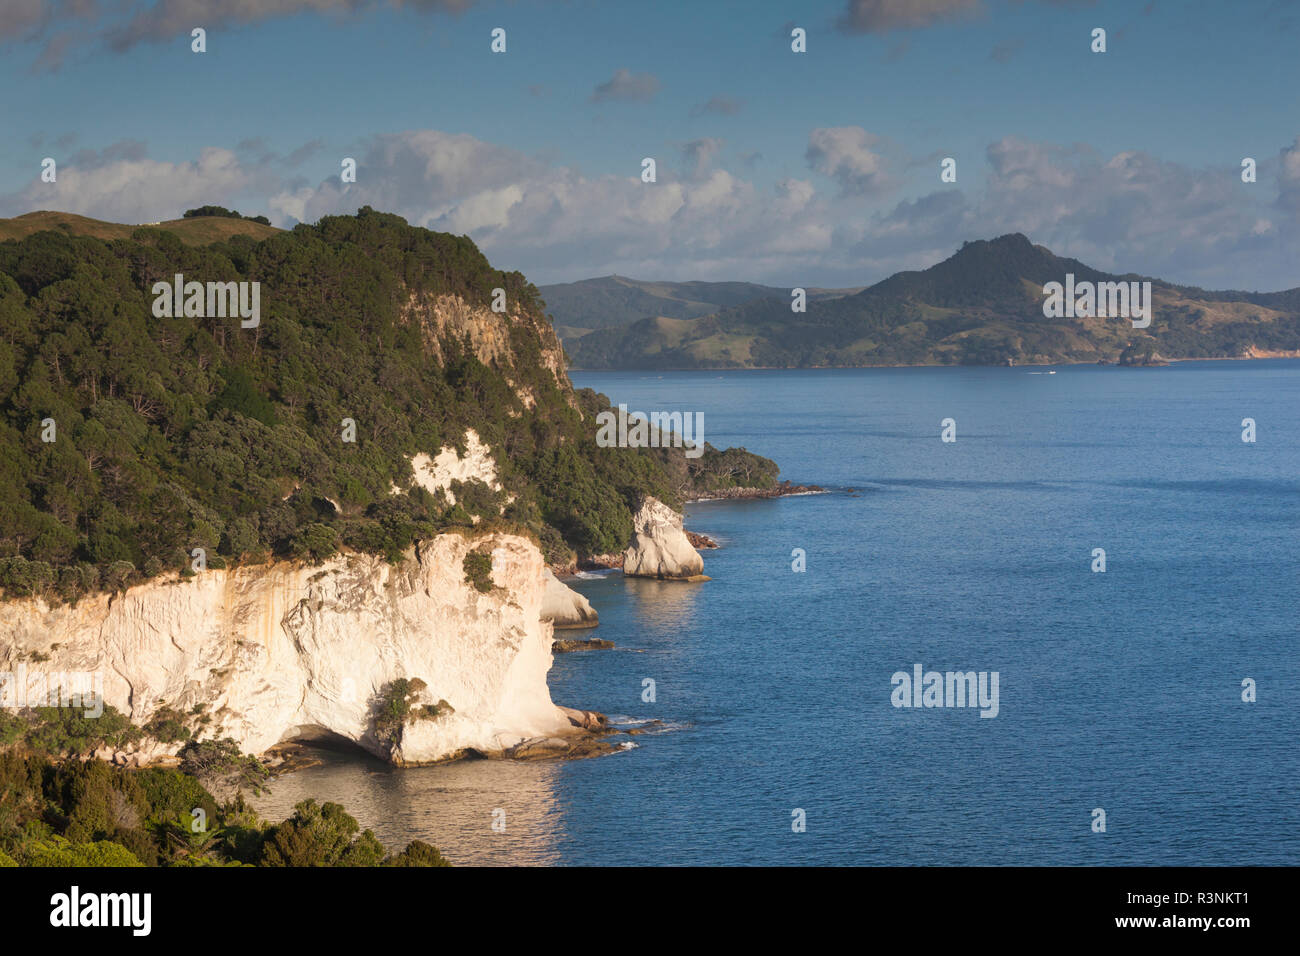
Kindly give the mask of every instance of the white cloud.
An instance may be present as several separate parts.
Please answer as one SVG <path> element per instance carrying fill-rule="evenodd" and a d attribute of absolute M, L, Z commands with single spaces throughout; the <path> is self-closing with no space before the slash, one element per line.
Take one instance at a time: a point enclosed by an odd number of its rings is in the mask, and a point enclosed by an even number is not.
<path fill-rule="evenodd" d="M 819 173 L 835 180 L 844 196 L 863 196 L 878 195 L 893 188 L 895 183 L 886 171 L 883 156 L 872 149 L 883 142 L 880 138 L 857 126 L 814 129 L 810 134 L 806 157 L 810 167 Z"/>
<path fill-rule="evenodd" d="M 865 192 L 894 174 L 861 129 L 813 131 L 814 167 L 860 197 L 851 203 L 817 187 L 817 178 L 786 177 L 769 186 L 756 186 L 740 161 L 730 167 L 718 142 L 699 140 L 686 150 L 687 165 L 680 174 L 661 163 L 657 184 L 641 183 L 638 168 L 623 175 L 592 175 L 463 134 L 421 130 L 375 136 L 358 146 L 358 183 L 343 185 L 335 172 L 311 184 L 297 170 L 252 142 L 239 150 L 205 149 L 193 161 L 156 161 L 140 143 L 122 142 L 96 152 L 78 152 L 60 167 L 57 185 L 32 181 L 0 199 L 0 215 L 55 208 L 126 223 L 175 218 L 186 208 L 212 202 L 249 213 L 266 212 L 282 227 L 371 206 L 430 228 L 468 234 L 500 268 L 518 269 L 540 284 L 614 272 L 654 278 L 748 279 L 776 284 L 859 285 L 904 268 L 923 268 L 951 254 L 966 240 L 1022 231 L 1033 241 L 1102 269 L 1140 272 L 1190 284 L 1219 288 L 1281 288 L 1296 285 L 1300 246 L 1300 139 L 1260 162 L 1258 184 L 1242 184 L 1236 165 L 1196 170 L 1137 150 L 1105 155 L 1087 146 L 1043 143 L 1008 136 L 988 146 L 983 176 L 971 166 L 961 188 L 945 186 L 895 202 Z"/>
<path fill-rule="evenodd" d="M 261 183 L 269 185 L 263 173 L 243 166 L 233 151 L 210 147 L 202 150 L 197 160 L 186 162 L 168 162 L 146 159 L 139 144 L 118 144 L 98 153 L 83 152 L 57 168 L 57 182 L 44 184 L 38 177 L 15 194 L 0 198 L 0 205 L 16 214 L 37 209 L 53 209 L 115 222 L 138 223 L 178 218 L 185 209 L 223 199 Z"/>

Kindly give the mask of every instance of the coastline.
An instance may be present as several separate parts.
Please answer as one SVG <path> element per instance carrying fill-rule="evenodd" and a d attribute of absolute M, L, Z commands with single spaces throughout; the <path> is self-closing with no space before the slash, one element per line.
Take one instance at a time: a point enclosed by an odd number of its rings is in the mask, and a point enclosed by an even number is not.
<path fill-rule="evenodd" d="M 633 368 L 591 368 L 569 367 L 566 372 L 610 374 L 681 372 L 790 371 L 916 368 L 1046 368 L 1065 366 L 1090 366 L 1099 365 L 1117 368 L 1133 368 L 1144 367 L 1139 365 L 1123 366 L 1116 360 L 1103 361 L 1099 359 L 1017 364 L 1013 366 L 994 364 L 964 365 L 956 363 L 880 364 L 851 365 L 720 366 Z M 1284 350 L 1266 351 L 1256 350 L 1256 354 L 1229 356 L 1167 358 L 1168 364 L 1209 361 L 1246 361 L 1276 359 L 1300 359 L 1300 350 Z"/>
<path fill-rule="evenodd" d="M 722 500 L 743 500 L 764 499 L 791 496 L 828 493 L 825 488 L 815 485 L 794 484 L 787 479 L 770 488 L 739 487 L 724 489 L 687 499 L 687 504 L 700 502 Z"/>

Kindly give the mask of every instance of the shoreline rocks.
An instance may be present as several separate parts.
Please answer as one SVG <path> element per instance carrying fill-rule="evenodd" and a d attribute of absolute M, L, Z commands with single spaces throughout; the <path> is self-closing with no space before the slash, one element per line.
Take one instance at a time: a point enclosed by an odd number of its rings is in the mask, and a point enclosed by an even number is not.
<path fill-rule="evenodd" d="M 557 639 L 553 642 L 552 649 L 553 653 L 564 653 L 588 650 L 609 649 L 615 649 L 615 642 L 597 638 L 590 639 Z"/>
<path fill-rule="evenodd" d="M 757 488 L 739 487 L 722 489 L 692 498 L 689 502 L 696 502 L 716 500 L 740 500 L 773 498 L 786 496 L 825 493 L 826 489 L 815 485 L 796 485 L 787 480 L 769 488 Z"/>
<path fill-rule="evenodd" d="M 707 536 L 686 530 L 685 533 L 690 544 L 697 549 L 716 549 L 720 546 Z"/>

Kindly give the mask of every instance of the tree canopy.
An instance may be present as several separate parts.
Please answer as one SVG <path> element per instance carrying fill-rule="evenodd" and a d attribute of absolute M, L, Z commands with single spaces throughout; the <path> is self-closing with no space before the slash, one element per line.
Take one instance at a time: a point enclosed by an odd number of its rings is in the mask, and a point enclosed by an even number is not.
<path fill-rule="evenodd" d="M 562 356 L 535 287 L 519 273 L 495 270 L 469 238 L 431 232 L 366 207 L 355 216 L 332 216 L 259 241 L 241 235 L 204 247 L 186 246 L 165 229 L 141 227 L 127 240 L 108 241 L 50 231 L 0 243 L 0 585 L 7 597 L 39 593 L 69 599 L 173 570 L 188 574 L 193 552 L 203 548 L 208 568 L 281 556 L 320 560 L 342 547 L 398 558 L 414 540 L 479 520 L 533 534 L 552 559 L 620 550 L 632 536 L 632 510 L 646 493 L 674 503 L 694 491 L 734 484 L 771 485 L 776 465 L 744 452 L 708 452 L 688 462 L 678 449 L 600 448 L 595 441 L 594 415 L 610 403 L 595 392 L 574 393 L 558 363 Z M 261 282 L 261 324 L 242 329 L 238 317 L 154 317 L 152 287 L 180 273 L 190 282 Z M 493 449 L 502 490 L 462 485 L 456 499 L 430 494 L 412 481 L 411 457 L 462 444 L 470 427 Z M 472 322 L 435 324 L 416 304 L 449 295 L 487 315 L 496 289 L 504 289 L 510 312 L 498 315 L 501 347 L 489 355 L 471 341 Z M 354 424 L 355 441 L 344 440 L 346 418 Z"/>

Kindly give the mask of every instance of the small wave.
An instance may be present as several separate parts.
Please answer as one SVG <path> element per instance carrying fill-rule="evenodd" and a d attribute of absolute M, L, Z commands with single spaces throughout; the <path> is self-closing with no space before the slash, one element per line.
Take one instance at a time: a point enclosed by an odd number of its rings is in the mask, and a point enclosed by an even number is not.
<path fill-rule="evenodd" d="M 649 723 L 654 719 L 650 718 L 637 718 L 621 714 L 607 715 L 608 723 L 613 726 L 641 726 Z"/>

